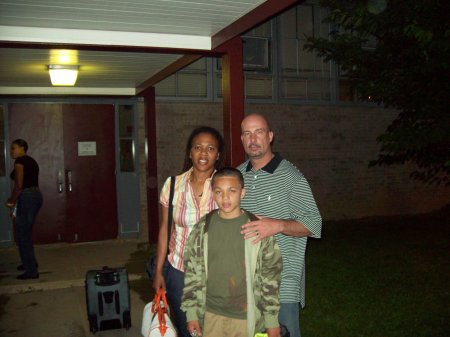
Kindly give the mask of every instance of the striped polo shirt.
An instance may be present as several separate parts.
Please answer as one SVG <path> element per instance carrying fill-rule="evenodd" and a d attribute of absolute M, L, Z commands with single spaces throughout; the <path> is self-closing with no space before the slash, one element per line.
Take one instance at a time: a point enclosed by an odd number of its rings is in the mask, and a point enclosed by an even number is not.
<path fill-rule="evenodd" d="M 275 153 L 271 161 L 265 166 L 257 171 L 253 170 L 249 159 L 238 167 L 244 177 L 246 192 L 245 196 L 241 203 L 241 207 L 257 215 L 276 219 L 289 220 L 295 220 L 305 225 L 311 233 L 311 237 L 320 238 L 322 225 L 322 220 L 309 185 L 303 174 L 291 163 Z M 300 302 L 303 308 L 305 304 L 305 253 L 307 242 L 307 237 L 296 237 L 277 233 L 276 238 L 281 251 L 283 263 L 282 279 L 280 289 L 280 303 L 291 303 Z"/>
<path fill-rule="evenodd" d="M 214 202 L 211 186 L 211 178 L 207 179 L 204 184 L 201 200 L 199 204 L 196 201 L 194 192 L 189 183 L 193 168 L 180 175 L 176 176 L 176 182 L 174 187 L 173 208 L 173 224 L 169 246 L 170 254 L 169 252 L 168 260 L 174 268 L 184 272 L 184 267 L 183 258 L 187 239 L 193 227 L 200 219 L 204 215 L 217 208 L 215 201 Z M 163 206 L 168 208 L 170 189 L 170 177 L 166 179 L 160 194 L 160 202 Z"/>

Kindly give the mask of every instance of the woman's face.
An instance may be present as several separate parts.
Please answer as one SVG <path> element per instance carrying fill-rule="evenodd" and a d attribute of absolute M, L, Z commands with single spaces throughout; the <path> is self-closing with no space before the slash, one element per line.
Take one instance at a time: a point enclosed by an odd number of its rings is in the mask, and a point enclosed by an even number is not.
<path fill-rule="evenodd" d="M 24 155 L 25 155 L 25 149 L 14 143 L 11 146 L 10 151 L 11 157 L 12 159 L 16 159 Z"/>
<path fill-rule="evenodd" d="M 201 171 L 206 171 L 213 170 L 216 162 L 219 157 L 218 147 L 219 145 L 217 140 L 211 134 L 207 133 L 201 133 L 193 138 L 192 144 L 190 152 L 190 157 L 192 161 L 194 169 Z"/>

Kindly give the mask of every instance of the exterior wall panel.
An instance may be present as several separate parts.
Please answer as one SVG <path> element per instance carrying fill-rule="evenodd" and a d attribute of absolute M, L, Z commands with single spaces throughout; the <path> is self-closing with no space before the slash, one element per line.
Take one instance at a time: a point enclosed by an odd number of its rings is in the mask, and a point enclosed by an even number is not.
<path fill-rule="evenodd" d="M 358 218 L 369 216 L 422 213 L 438 209 L 450 202 L 450 188 L 426 185 L 409 178 L 409 166 L 378 167 L 368 168 L 369 161 L 376 158 L 378 147 L 376 137 L 385 130 L 396 115 L 395 111 L 383 109 L 379 107 L 324 105 L 251 104 L 245 104 L 246 113 L 261 113 L 268 118 L 275 133 L 274 150 L 279 152 L 298 167 L 304 173 L 310 184 L 322 215 L 327 220 L 334 220 Z M 159 102 L 157 108 L 158 190 L 168 176 L 179 173 L 182 168 L 186 141 L 192 129 L 199 125 L 209 125 L 223 131 L 222 103 L 179 103 Z"/>

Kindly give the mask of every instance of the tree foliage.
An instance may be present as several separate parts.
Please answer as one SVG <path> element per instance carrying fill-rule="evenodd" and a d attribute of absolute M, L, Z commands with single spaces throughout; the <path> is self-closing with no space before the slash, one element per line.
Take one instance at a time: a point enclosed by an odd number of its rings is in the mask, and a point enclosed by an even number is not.
<path fill-rule="evenodd" d="M 327 60 L 333 60 L 337 62 L 347 78 L 353 91 L 357 94 L 359 100 L 372 102 L 399 110 L 398 116 L 377 139 L 380 144 L 380 151 L 377 158 L 371 162 L 369 166 L 412 163 L 416 164 L 416 169 L 410 174 L 413 178 L 429 183 L 450 185 L 450 2 L 446 0 L 368 0 L 364 1 L 325 0 L 320 3 L 330 11 L 325 20 L 333 27 L 329 39 L 309 37 L 305 48 L 310 51 L 314 51 Z"/>

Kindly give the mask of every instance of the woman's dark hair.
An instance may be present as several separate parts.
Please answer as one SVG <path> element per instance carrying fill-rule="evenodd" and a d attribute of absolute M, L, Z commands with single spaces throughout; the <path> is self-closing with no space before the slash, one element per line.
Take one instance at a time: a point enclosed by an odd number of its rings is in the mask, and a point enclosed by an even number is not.
<path fill-rule="evenodd" d="M 26 141 L 22 139 L 17 139 L 13 141 L 12 144 L 16 144 L 18 146 L 22 148 L 24 148 L 25 153 L 26 153 L 28 149 L 28 145 Z"/>
<path fill-rule="evenodd" d="M 215 169 L 218 169 L 222 167 L 225 157 L 225 150 L 224 141 L 222 136 L 219 131 L 212 127 L 206 126 L 199 126 L 192 131 L 188 139 L 186 146 L 184 163 L 182 172 L 185 172 L 191 168 L 193 164 L 190 156 L 190 152 L 192 147 L 192 143 L 195 137 L 203 133 L 209 134 L 217 140 L 218 144 L 218 151 L 220 155 L 218 159 L 215 163 Z"/>

